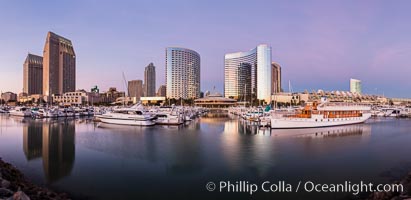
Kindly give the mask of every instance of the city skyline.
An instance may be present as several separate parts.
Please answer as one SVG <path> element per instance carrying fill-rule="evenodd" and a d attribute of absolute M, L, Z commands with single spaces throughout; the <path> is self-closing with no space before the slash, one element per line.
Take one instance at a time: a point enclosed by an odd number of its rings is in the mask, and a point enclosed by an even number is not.
<path fill-rule="evenodd" d="M 101 2 L 95 7 L 96 1 L 27 2 L 23 3 L 14 2 L 3 2 L 0 12 L 0 22 L 4 28 L 0 34 L 1 47 L 0 66 L 3 76 L 0 82 L 0 90 L 19 93 L 23 87 L 21 63 L 29 53 L 41 55 L 44 44 L 44 34 L 51 31 L 71 39 L 76 47 L 76 72 L 77 76 L 76 89 L 88 89 L 97 84 L 103 91 L 115 86 L 122 91 L 126 90 L 121 72 L 125 72 L 127 80 L 143 79 L 145 63 L 156 62 L 157 70 L 156 85 L 165 84 L 165 74 L 164 47 L 175 46 L 193 49 L 201 55 L 201 91 L 211 90 L 215 85 L 218 92 L 223 92 L 224 78 L 224 54 L 231 52 L 237 52 L 262 43 L 269 44 L 272 48 L 272 60 L 282 65 L 282 85 L 290 80 L 294 91 L 315 90 L 349 90 L 347 82 L 352 76 L 362 80 L 362 93 L 377 94 L 394 97 L 411 97 L 406 88 L 411 86 L 407 76 L 411 71 L 409 58 L 411 50 L 411 43 L 408 38 L 411 28 L 403 24 L 402 19 L 410 18 L 407 9 L 411 3 L 406 1 L 399 1 L 394 4 L 381 1 L 341 2 L 316 1 L 293 3 L 283 1 L 229 2 L 188 2 L 184 1 L 164 2 L 164 6 L 156 7 L 150 2 L 139 2 L 125 1 L 120 4 Z M 182 18 L 186 20 L 184 24 L 174 23 L 168 25 L 167 21 L 177 21 Z M 258 17 L 251 15 L 242 15 L 246 9 L 248 13 L 259 13 Z M 156 8 L 157 14 L 151 13 L 152 8 Z M 24 34 L 26 29 L 30 29 L 30 34 Z M 59 15 L 59 18 L 49 18 L 53 15 Z M 248 27 L 247 31 L 242 31 L 244 27 Z M 62 9 L 51 9 L 55 7 Z"/>

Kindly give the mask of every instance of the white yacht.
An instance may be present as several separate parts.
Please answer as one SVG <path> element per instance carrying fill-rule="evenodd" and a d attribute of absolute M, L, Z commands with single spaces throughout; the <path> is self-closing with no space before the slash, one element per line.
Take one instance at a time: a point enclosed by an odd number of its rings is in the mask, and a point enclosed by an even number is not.
<path fill-rule="evenodd" d="M 103 114 L 98 116 L 99 120 L 104 123 L 115 124 L 125 125 L 146 126 L 150 126 L 155 124 L 155 115 L 150 114 L 145 111 L 144 110 L 141 105 L 138 104 L 130 108 L 123 108 L 115 109 L 114 111 Z"/>
<path fill-rule="evenodd" d="M 32 115 L 31 109 L 26 107 L 15 107 L 14 109 L 10 110 L 10 115 L 14 116 L 27 117 L 31 117 Z"/>
<path fill-rule="evenodd" d="M 156 111 L 156 116 L 155 123 L 161 125 L 179 125 L 184 123 L 184 117 L 183 113 L 178 110 L 177 108 L 173 107 L 160 107 L 160 109 Z"/>
<path fill-rule="evenodd" d="M 54 118 L 58 117 L 58 113 L 57 111 L 53 109 L 42 108 L 40 109 L 39 109 L 37 113 L 40 118 Z"/>
<path fill-rule="evenodd" d="M 297 113 L 288 115 L 284 115 L 280 117 L 271 117 L 271 128 L 275 129 L 294 128 L 306 128 L 327 127 L 334 126 L 351 124 L 362 123 L 371 117 L 370 106 L 361 104 L 345 103 L 333 103 L 325 102 L 318 105 L 315 101 L 312 105 L 308 105 Z"/>

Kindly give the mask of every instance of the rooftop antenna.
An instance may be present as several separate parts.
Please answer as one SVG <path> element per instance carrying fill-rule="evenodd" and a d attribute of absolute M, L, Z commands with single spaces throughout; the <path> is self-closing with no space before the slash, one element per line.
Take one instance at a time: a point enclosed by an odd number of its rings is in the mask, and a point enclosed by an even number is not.
<path fill-rule="evenodd" d="M 291 85 L 291 81 L 289 79 L 289 93 L 293 93 L 293 90 Z"/>

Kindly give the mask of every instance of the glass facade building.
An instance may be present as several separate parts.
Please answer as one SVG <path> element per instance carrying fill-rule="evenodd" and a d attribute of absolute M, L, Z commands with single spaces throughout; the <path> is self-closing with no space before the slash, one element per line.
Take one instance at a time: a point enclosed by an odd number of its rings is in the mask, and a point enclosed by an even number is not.
<path fill-rule="evenodd" d="M 224 96 L 227 98 L 232 98 L 237 99 L 240 101 L 251 101 L 251 94 L 255 92 L 256 86 L 256 81 L 255 77 L 256 71 L 256 49 L 246 52 L 231 53 L 225 55 L 225 65 L 224 74 L 225 78 L 224 85 Z M 249 82 L 242 82 L 246 80 L 246 76 L 249 76 Z"/>
<path fill-rule="evenodd" d="M 166 50 L 166 93 L 167 98 L 173 98 L 177 99 L 181 98 L 185 99 L 198 98 L 200 97 L 200 55 L 196 52 L 192 50 L 184 48 L 168 47 Z"/>
<path fill-rule="evenodd" d="M 361 84 L 361 80 L 354 79 L 350 79 L 350 92 L 353 93 L 361 94 L 362 92 Z"/>
<path fill-rule="evenodd" d="M 246 52 L 229 53 L 225 55 L 225 65 L 224 74 L 225 78 L 224 83 L 224 96 L 227 98 L 234 98 L 240 100 L 250 101 L 253 96 L 260 100 L 265 100 L 267 104 L 271 102 L 271 90 L 272 84 L 271 77 L 272 79 L 271 70 L 271 47 L 265 44 L 262 44 L 251 50 Z M 246 66 L 251 69 L 247 70 L 244 70 Z M 249 78 L 244 78 L 248 76 Z"/>

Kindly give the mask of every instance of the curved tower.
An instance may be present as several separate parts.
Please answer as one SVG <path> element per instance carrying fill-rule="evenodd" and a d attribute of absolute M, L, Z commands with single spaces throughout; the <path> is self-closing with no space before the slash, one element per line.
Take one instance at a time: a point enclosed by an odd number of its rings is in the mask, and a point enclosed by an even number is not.
<path fill-rule="evenodd" d="M 175 99 L 184 98 L 182 99 L 199 98 L 200 96 L 200 55 L 196 52 L 190 49 L 173 47 L 167 47 L 166 50 L 166 93 L 167 98 L 177 98 Z"/>
<path fill-rule="evenodd" d="M 252 97 L 261 100 L 265 100 L 266 104 L 271 102 L 271 84 L 271 47 L 265 44 L 262 44 L 251 50 L 246 52 L 230 53 L 225 55 L 225 67 L 224 74 L 225 78 L 224 83 L 224 96 L 227 98 L 234 98 L 243 101 L 250 101 Z"/>
<path fill-rule="evenodd" d="M 224 93 L 225 98 L 232 98 L 237 99 L 240 101 L 251 101 L 251 94 L 255 94 L 256 88 L 256 53 L 256 49 L 253 49 L 247 52 L 241 52 L 226 54 L 225 57 L 225 67 L 224 72 L 225 76 Z"/>

